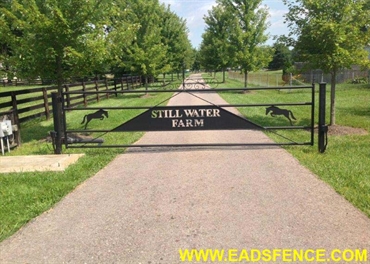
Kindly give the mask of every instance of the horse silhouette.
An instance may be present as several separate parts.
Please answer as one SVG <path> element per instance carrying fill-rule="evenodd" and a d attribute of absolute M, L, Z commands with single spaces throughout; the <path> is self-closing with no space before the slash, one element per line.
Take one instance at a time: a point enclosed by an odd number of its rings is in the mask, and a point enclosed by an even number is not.
<path fill-rule="evenodd" d="M 98 119 L 103 120 L 105 115 L 106 118 L 108 118 L 108 111 L 106 111 L 102 109 L 101 109 L 97 111 L 97 112 L 85 115 L 81 124 L 84 124 L 86 120 L 85 129 L 86 130 L 88 123 L 93 119 Z"/>
<path fill-rule="evenodd" d="M 273 105 L 267 108 L 266 109 L 266 115 L 270 113 L 271 111 L 271 116 L 274 117 L 277 115 L 284 115 L 290 122 L 291 126 L 293 125 L 292 122 L 291 118 L 295 120 L 297 120 L 296 119 L 293 114 L 293 112 L 287 109 L 281 109 Z"/>

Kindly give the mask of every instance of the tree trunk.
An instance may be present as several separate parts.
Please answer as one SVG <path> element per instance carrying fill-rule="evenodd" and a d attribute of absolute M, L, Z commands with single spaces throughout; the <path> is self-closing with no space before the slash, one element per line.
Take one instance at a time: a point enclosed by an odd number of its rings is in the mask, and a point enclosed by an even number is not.
<path fill-rule="evenodd" d="M 145 84 L 146 96 L 148 93 L 148 77 L 149 76 L 145 75 Z"/>
<path fill-rule="evenodd" d="M 223 83 L 225 83 L 225 69 L 223 69 Z"/>
<path fill-rule="evenodd" d="M 330 112 L 330 125 L 335 125 L 336 121 L 335 120 L 335 102 L 336 78 L 337 71 L 335 70 L 334 70 L 331 75 L 331 89 Z"/>
<path fill-rule="evenodd" d="M 248 82 L 248 71 L 245 71 L 244 76 L 244 87 L 247 88 Z"/>

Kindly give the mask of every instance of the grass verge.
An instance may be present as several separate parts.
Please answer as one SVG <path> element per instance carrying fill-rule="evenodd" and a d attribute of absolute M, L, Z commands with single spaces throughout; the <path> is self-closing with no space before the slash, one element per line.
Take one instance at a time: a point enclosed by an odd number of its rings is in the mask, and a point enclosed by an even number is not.
<path fill-rule="evenodd" d="M 303 165 L 309 169 L 320 178 L 332 186 L 337 192 L 370 217 L 370 133 L 365 134 L 366 135 L 335 135 L 329 136 L 329 143 L 327 151 L 323 154 L 318 153 L 317 140 L 317 133 L 315 136 L 315 147 L 307 146 L 286 147 L 287 151 L 291 153 Z M 336 121 L 337 125 L 359 128 L 370 132 L 370 90 L 369 85 L 349 84 L 338 84 L 336 94 Z M 294 90 L 286 92 L 282 92 L 277 90 L 269 91 L 255 91 L 243 94 L 239 93 L 219 93 L 228 102 L 233 104 L 267 102 L 286 102 L 291 100 L 298 101 L 310 101 L 310 96 L 309 91 Z M 266 116 L 262 109 L 256 108 L 240 108 L 239 110 L 243 115 L 259 124 L 271 126 L 272 125 L 286 125 L 287 120 L 283 117 L 274 117 Z M 297 125 L 307 125 L 307 110 L 290 107 L 297 119 L 294 124 Z M 295 140 L 305 140 L 309 133 L 300 129 L 299 131 L 287 131 L 279 133 Z M 234 88 L 243 87 L 243 83 L 239 80 L 227 79 L 226 83 L 219 86 Z M 330 86 L 329 85 L 327 97 L 327 113 L 329 113 Z M 271 138 L 276 141 L 282 140 L 279 136 L 268 133 Z M 316 125 L 317 123 L 317 108 L 315 112 Z"/>
<path fill-rule="evenodd" d="M 36 216 L 49 209 L 86 179 L 94 175 L 111 161 L 119 154 L 124 152 L 124 149 L 63 149 L 63 153 L 79 153 L 84 152 L 85 156 L 80 158 L 78 162 L 72 165 L 63 172 L 35 172 L 13 173 L 0 174 L 0 241 L 4 240 Z M 37 120 L 33 120 L 22 124 L 22 146 L 14 150 L 9 154 L 16 156 L 20 155 L 53 154 L 52 144 L 44 140 L 53 128 L 53 121 Z M 112 106 L 132 106 L 155 105 L 164 101 L 172 95 L 165 93 L 155 93 L 155 91 L 150 91 L 150 96 L 142 97 L 144 93 L 132 95 L 120 95 L 91 106 L 97 107 Z M 108 120 L 111 127 L 112 126 L 123 123 L 144 110 L 126 110 L 124 115 L 119 110 L 109 115 L 109 119 L 101 120 L 91 121 L 88 128 L 99 129 L 107 129 Z M 138 132 L 134 133 L 112 133 L 107 133 L 104 139 L 106 144 L 131 144 L 139 139 L 144 133 Z M 85 111 L 72 111 L 67 114 L 67 127 L 81 129 L 83 125 L 80 124 Z M 91 134 L 93 137 L 98 135 Z"/>

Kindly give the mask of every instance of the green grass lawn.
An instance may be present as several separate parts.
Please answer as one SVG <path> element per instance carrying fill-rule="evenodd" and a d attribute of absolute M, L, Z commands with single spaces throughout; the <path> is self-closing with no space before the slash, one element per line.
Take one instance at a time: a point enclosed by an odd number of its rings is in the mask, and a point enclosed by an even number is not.
<path fill-rule="evenodd" d="M 38 172 L 12 173 L 0 174 L 0 242 L 8 237 L 33 218 L 39 215 L 50 208 L 82 182 L 95 174 L 105 166 L 118 154 L 123 153 L 124 149 L 63 149 L 63 153 L 79 153 L 84 152 L 85 156 L 81 158 L 78 162 L 72 165 L 63 172 Z M 53 154 L 53 149 L 51 143 L 45 141 L 45 139 L 53 128 L 53 120 L 46 121 L 38 119 L 23 123 L 21 132 L 23 145 L 7 154 L 16 156 L 20 155 L 49 154 Z M 160 93 L 150 92 L 150 96 L 146 97 L 142 97 L 143 93 L 133 95 L 131 94 L 120 95 L 107 100 L 102 100 L 99 104 L 89 105 L 94 107 L 115 106 L 140 106 L 144 105 L 151 106 L 163 102 L 173 94 L 169 93 Z M 107 129 L 108 120 L 110 126 L 114 126 L 122 123 L 145 110 L 125 110 L 125 114 L 121 110 L 113 111 L 109 111 L 109 119 L 91 121 L 88 128 L 99 129 Z M 108 133 L 104 135 L 105 144 L 131 144 L 140 138 L 144 133 L 136 132 L 138 133 Z M 68 129 L 81 129 L 83 125 L 80 124 L 85 111 L 71 111 L 67 113 L 67 125 Z M 181 84 L 178 81 L 177 85 L 171 85 L 171 87 L 177 87 Z M 94 138 L 100 134 L 91 134 Z M 86 112 L 93 112 L 94 110 Z"/>
<path fill-rule="evenodd" d="M 363 135 L 330 135 L 327 151 L 323 154 L 318 153 L 317 140 L 317 134 L 315 134 L 315 146 L 304 146 L 286 147 L 286 149 L 304 165 L 319 177 L 330 185 L 340 194 L 370 217 L 370 133 Z M 342 126 L 346 126 L 363 129 L 365 131 L 370 132 L 370 85 L 360 84 L 341 84 L 337 86 L 336 99 L 336 124 Z M 310 101 L 310 96 L 309 91 L 297 90 L 288 91 L 284 92 L 276 90 L 269 91 L 254 91 L 246 94 L 225 92 L 219 94 L 228 102 L 238 104 L 244 103 L 273 102 L 306 101 Z M 262 125 L 287 125 L 287 120 L 283 117 L 277 117 L 273 118 L 264 115 L 263 108 L 242 108 L 238 110 L 248 118 Z M 295 125 L 306 125 L 308 112 L 305 108 L 291 107 L 286 107 L 292 110 L 297 118 Z M 298 131 L 279 131 L 279 133 L 295 140 L 307 140 L 309 132 L 300 130 Z M 231 79 L 227 79 L 226 83 L 218 86 L 237 88 L 237 87 L 243 87 L 243 83 L 239 80 Z M 327 123 L 329 123 L 329 112 L 330 84 L 327 88 Z M 274 140 L 280 142 L 282 138 L 271 133 L 268 133 Z M 318 112 L 316 108 L 316 125 Z M 318 95 L 316 92 L 316 102 Z"/>

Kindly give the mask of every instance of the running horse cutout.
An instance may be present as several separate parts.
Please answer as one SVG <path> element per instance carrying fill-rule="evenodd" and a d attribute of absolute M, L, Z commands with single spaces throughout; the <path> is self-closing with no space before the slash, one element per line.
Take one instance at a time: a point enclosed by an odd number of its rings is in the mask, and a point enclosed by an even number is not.
<path fill-rule="evenodd" d="M 88 123 L 93 119 L 98 119 L 103 120 L 105 115 L 106 118 L 108 118 L 108 111 L 106 111 L 102 109 L 101 109 L 93 113 L 85 115 L 81 124 L 83 124 L 85 123 L 85 130 L 86 130 Z M 84 122 L 86 121 L 86 123 Z"/>
<path fill-rule="evenodd" d="M 293 112 L 287 109 L 281 109 L 273 105 L 267 108 L 266 109 L 266 115 L 268 115 L 271 111 L 271 116 L 274 117 L 277 115 L 284 115 L 290 122 L 291 127 L 293 125 L 292 122 L 291 118 L 295 120 L 297 120 L 296 119 L 293 114 Z"/>

